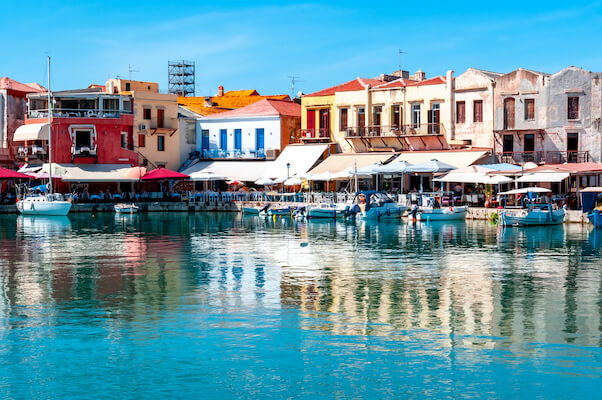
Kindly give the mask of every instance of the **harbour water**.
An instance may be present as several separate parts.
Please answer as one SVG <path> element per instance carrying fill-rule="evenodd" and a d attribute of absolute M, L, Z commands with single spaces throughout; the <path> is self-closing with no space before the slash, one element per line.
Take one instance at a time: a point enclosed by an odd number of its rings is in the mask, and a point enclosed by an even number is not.
<path fill-rule="evenodd" d="M 47 218 L 0 215 L 0 398 L 9 398 L 361 398 L 596 398 L 602 389 L 602 232 L 578 225 L 502 229 L 482 221 L 412 225 L 405 222 L 363 223 L 275 220 L 229 214 L 172 214 L 106 215 Z"/>

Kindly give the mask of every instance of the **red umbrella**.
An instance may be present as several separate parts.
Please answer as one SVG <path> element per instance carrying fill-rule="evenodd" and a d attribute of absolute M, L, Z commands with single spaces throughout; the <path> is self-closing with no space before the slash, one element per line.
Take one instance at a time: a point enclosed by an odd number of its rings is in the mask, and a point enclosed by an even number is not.
<path fill-rule="evenodd" d="M 0 169 L 0 179 L 31 179 L 32 177 L 28 175 L 12 170 L 3 167 L 1 168 Z"/>
<path fill-rule="evenodd" d="M 152 171 L 145 174 L 141 179 L 144 180 L 159 180 L 180 179 L 189 179 L 190 176 L 174 171 L 164 168 L 158 168 Z"/>

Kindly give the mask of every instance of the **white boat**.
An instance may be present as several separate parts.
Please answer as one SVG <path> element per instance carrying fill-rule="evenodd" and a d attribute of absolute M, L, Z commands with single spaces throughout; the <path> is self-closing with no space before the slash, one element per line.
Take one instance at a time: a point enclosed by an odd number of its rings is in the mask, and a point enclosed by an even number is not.
<path fill-rule="evenodd" d="M 463 206 L 449 206 L 451 207 L 435 208 L 419 208 L 417 212 L 417 218 L 422 221 L 440 221 L 461 220 L 465 220 L 467 212 L 467 208 Z"/>
<path fill-rule="evenodd" d="M 320 203 L 319 205 L 313 206 L 308 207 L 308 212 L 307 214 L 308 218 L 344 218 L 347 212 L 350 208 L 350 206 L 346 204 L 326 203 Z"/>
<path fill-rule="evenodd" d="M 120 203 L 113 206 L 116 213 L 129 214 L 133 214 L 138 212 L 139 211 L 139 207 L 135 204 L 131 203 Z"/>
<path fill-rule="evenodd" d="M 64 200 L 62 195 L 58 194 L 49 194 L 45 195 L 38 195 L 26 196 L 17 202 L 17 209 L 21 214 L 28 215 L 62 216 L 65 216 L 69 213 L 72 202 Z"/>
<path fill-rule="evenodd" d="M 500 214 L 500 221 L 503 226 L 524 226 L 547 225 L 553 225 L 565 223 L 564 222 L 566 211 L 564 207 L 558 209 L 554 204 L 528 204 L 526 208 L 516 209 L 504 209 Z"/>
<path fill-rule="evenodd" d="M 51 103 L 52 105 L 50 86 L 50 57 L 48 57 L 48 124 L 49 128 L 48 137 L 49 173 L 48 194 L 32 195 L 27 195 L 19 199 L 17 206 L 18 211 L 23 214 L 28 215 L 63 216 L 68 214 L 72 205 L 70 201 L 65 201 L 62 195 L 53 193 L 52 182 L 52 122 Z"/>
<path fill-rule="evenodd" d="M 401 219 L 401 216 L 408 210 L 407 206 L 399 204 L 384 192 L 368 191 L 364 191 L 356 194 L 354 204 L 349 210 L 349 215 L 358 217 L 362 219 L 374 219 L 378 220 L 389 219 Z"/>

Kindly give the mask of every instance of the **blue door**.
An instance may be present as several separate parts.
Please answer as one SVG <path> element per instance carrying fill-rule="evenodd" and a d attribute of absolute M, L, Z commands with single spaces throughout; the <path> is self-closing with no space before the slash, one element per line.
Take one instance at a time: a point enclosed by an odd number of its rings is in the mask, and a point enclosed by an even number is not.
<path fill-rule="evenodd" d="M 242 133 L 241 129 L 235 129 L 234 132 L 234 149 L 238 151 L 241 151 L 242 149 Z"/>
<path fill-rule="evenodd" d="M 264 153 L 264 148 L 265 150 L 264 143 L 264 129 L 262 128 L 257 128 L 256 131 L 256 149 L 258 153 Z"/>
<path fill-rule="evenodd" d="M 201 144 L 201 148 L 203 152 L 204 155 L 205 153 L 205 151 L 209 150 L 210 146 L 209 135 L 209 130 L 203 130 L 201 131 L 202 137 Z"/>
<path fill-rule="evenodd" d="M 227 151 L 228 147 L 227 140 L 227 130 L 225 129 L 220 129 L 220 149 L 224 151 Z"/>

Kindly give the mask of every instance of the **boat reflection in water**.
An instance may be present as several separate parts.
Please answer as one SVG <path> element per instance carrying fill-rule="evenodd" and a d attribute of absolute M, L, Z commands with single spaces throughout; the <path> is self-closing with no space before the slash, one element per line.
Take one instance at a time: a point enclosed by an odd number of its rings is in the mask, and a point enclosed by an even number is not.
<path fill-rule="evenodd" d="M 335 390 L 343 397 L 452 397 L 471 396 L 514 397 L 518 391 L 538 397 L 595 397 L 602 368 L 602 307 L 602 243 L 597 235 L 578 226 L 566 226 L 502 229 L 488 223 L 471 221 L 417 223 L 363 221 L 359 223 L 242 217 L 233 214 L 139 214 L 130 224 L 119 223 L 112 215 L 74 216 L 67 223 L 42 225 L 20 219 L 13 233 L 0 225 L 0 309 L 4 311 L 2 357 L 12 363 L 6 373 L 10 397 L 23 399 L 35 383 L 41 397 L 61 396 L 66 390 L 47 383 L 47 376 L 61 384 L 72 377 L 74 367 L 87 373 L 69 387 L 86 389 L 93 383 L 87 376 L 115 377 L 136 375 L 136 381 L 153 382 L 152 386 L 136 386 L 137 394 L 145 398 L 160 393 L 200 391 L 220 397 L 295 397 L 301 384 L 306 394 L 330 398 Z M 98 396 L 110 398 L 114 385 L 97 385 Z M 58 356 L 70 359 L 71 369 L 57 369 Z M 23 356 L 24 352 L 36 353 L 35 358 Z"/>
<path fill-rule="evenodd" d="M 62 233 L 69 232 L 71 229 L 71 222 L 68 216 L 54 216 L 32 215 L 19 215 L 17 218 L 18 231 L 23 234 L 30 235 L 36 235 L 43 236 L 48 239 L 52 237 L 52 235 Z"/>

